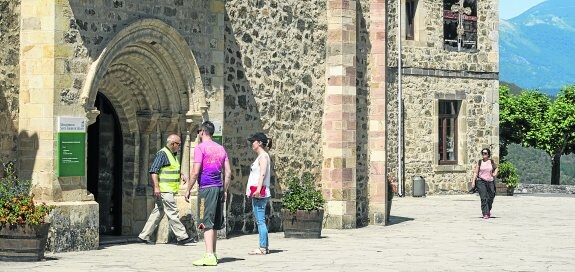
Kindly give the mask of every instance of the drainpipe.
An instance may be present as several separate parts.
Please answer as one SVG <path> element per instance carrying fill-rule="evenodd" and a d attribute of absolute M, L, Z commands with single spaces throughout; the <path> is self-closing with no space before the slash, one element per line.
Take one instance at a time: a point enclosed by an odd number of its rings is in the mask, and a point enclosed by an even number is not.
<path fill-rule="evenodd" d="M 403 169 L 403 139 L 402 130 L 403 118 L 402 113 L 403 109 L 402 102 L 402 56 L 401 58 L 402 50 L 402 42 L 401 44 L 402 36 L 402 17 L 401 0 L 397 0 L 397 26 L 398 31 L 397 35 L 398 51 L 398 93 L 397 97 L 398 103 L 398 154 L 397 162 L 398 160 L 398 172 L 397 174 L 398 178 L 399 192 L 399 196 L 405 196 L 404 190 Z"/>

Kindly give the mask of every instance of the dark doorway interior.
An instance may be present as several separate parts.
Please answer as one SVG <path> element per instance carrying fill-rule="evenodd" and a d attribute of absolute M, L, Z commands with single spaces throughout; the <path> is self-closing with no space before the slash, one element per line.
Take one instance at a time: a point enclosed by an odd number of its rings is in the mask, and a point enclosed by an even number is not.
<path fill-rule="evenodd" d="M 109 100 L 102 94 L 98 92 L 95 105 L 100 112 L 96 122 L 88 127 L 88 153 L 87 176 L 87 183 L 88 189 L 94 196 L 99 205 L 99 230 L 100 234 L 116 235 L 121 235 L 122 211 L 122 176 L 123 162 L 121 129 L 117 114 Z"/>

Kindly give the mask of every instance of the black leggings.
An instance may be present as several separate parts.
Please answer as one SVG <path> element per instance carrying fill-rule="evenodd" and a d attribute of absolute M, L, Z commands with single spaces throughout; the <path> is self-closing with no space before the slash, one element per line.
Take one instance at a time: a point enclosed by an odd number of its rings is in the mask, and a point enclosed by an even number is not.
<path fill-rule="evenodd" d="M 492 208 L 493 203 L 495 195 L 495 181 L 489 182 L 482 180 L 478 180 L 476 183 L 477 189 L 478 189 L 481 201 L 481 207 L 482 213 L 484 216 L 490 214 L 490 211 Z"/>

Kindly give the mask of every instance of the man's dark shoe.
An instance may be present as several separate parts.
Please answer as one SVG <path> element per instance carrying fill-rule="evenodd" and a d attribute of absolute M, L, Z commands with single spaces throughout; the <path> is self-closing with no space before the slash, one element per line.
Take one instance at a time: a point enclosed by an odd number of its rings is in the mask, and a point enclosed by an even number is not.
<path fill-rule="evenodd" d="M 155 245 L 155 242 L 153 241 L 145 240 L 138 237 L 138 241 L 141 243 L 144 243 L 148 245 Z"/>
<path fill-rule="evenodd" d="M 190 243 L 197 243 L 197 240 L 196 239 L 192 237 L 188 237 L 187 239 L 177 241 L 176 244 L 179 245 L 184 245 Z"/>

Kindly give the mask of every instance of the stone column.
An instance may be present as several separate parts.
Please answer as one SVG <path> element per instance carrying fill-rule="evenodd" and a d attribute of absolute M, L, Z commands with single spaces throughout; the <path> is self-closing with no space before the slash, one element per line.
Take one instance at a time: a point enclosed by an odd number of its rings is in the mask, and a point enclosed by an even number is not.
<path fill-rule="evenodd" d="M 54 28 L 46 27 L 55 25 L 54 1 L 44 1 L 22 0 L 21 5 L 20 71 L 19 116 L 19 161 L 20 168 L 19 175 L 31 179 L 34 184 L 34 193 L 37 199 L 49 201 L 61 198 L 61 193 L 56 176 L 55 123 L 54 103 L 56 91 L 55 86 L 55 73 L 54 43 L 56 32 Z"/>
<path fill-rule="evenodd" d="M 386 153 L 385 149 L 386 143 L 385 133 L 386 123 L 386 87 L 386 53 L 387 49 L 386 42 L 386 0 L 370 0 L 370 39 L 372 47 L 370 57 L 371 69 L 369 86 L 370 92 L 370 104 L 368 117 L 369 121 L 368 127 L 369 151 L 369 212 L 371 224 L 385 224 L 386 220 L 386 210 L 387 206 L 386 197 L 387 193 L 386 172 Z"/>
<path fill-rule="evenodd" d="M 197 226 L 197 196 L 199 183 L 198 185 L 197 181 L 191 191 L 191 195 L 188 204 L 183 197 L 176 198 L 180 212 L 182 222 L 186 227 L 188 234 L 193 237 L 198 237 Z M 189 127 L 189 134 L 186 134 L 186 141 L 184 147 L 184 156 L 187 156 L 186 162 L 182 161 L 182 168 L 183 170 L 185 164 L 187 169 L 186 175 L 189 177 L 190 172 L 193 162 L 193 156 L 194 150 L 200 142 L 196 132 L 201 124 L 201 118 L 198 120 L 188 119 L 186 121 L 186 126 Z M 183 196 L 188 185 L 187 183 L 180 186 L 180 194 Z M 188 180 L 189 183 L 194 181 Z"/>
<path fill-rule="evenodd" d="M 181 153 L 182 151 L 181 166 L 181 174 L 187 176 L 185 177 L 189 178 L 191 161 L 190 154 L 190 149 L 191 137 L 188 133 L 184 133 L 181 140 L 182 142 L 182 146 Z M 180 189 L 188 187 L 187 186 L 187 184 L 182 184 Z"/>
<path fill-rule="evenodd" d="M 20 56 L 19 133 L 19 153 L 20 177 L 31 178 L 37 201 L 46 201 L 57 206 L 51 215 L 51 224 L 49 250 L 56 251 L 97 249 L 99 245 L 98 222 L 98 205 L 87 192 L 85 176 L 69 177 L 57 177 L 57 161 L 58 157 L 56 124 L 58 116 L 69 116 L 86 117 L 85 109 L 69 103 L 60 103 L 64 98 L 60 95 L 72 81 L 72 74 L 64 69 L 66 60 L 74 56 L 73 47 L 65 43 L 62 38 L 65 32 L 69 30 L 70 24 L 65 14 L 70 14 L 68 1 L 46 0 L 21 0 Z"/>
<path fill-rule="evenodd" d="M 184 118 L 181 119 L 180 125 L 182 137 L 182 151 L 181 168 L 182 174 L 185 174 L 189 179 L 189 177 L 193 162 L 193 154 L 194 148 L 200 143 L 197 141 L 197 131 L 201 125 L 202 121 L 201 113 L 189 112 L 185 114 Z M 184 194 L 186 187 L 187 189 L 187 184 L 182 184 L 180 187 L 180 194 Z"/>
<path fill-rule="evenodd" d="M 137 117 L 140 135 L 140 152 L 139 173 L 140 179 L 138 183 L 138 188 L 141 186 L 147 187 L 150 180 L 148 171 L 150 162 L 150 136 L 156 129 L 157 124 L 159 117 L 158 113 L 149 114 L 145 113 L 138 113 Z"/>
<path fill-rule="evenodd" d="M 344 0 L 329 0 L 327 8 L 328 17 L 327 60 L 326 74 L 327 80 L 324 101 L 324 112 L 322 126 L 323 161 L 322 178 L 322 191 L 327 200 L 325 226 L 329 228 L 356 228 L 356 222 L 356 94 L 356 33 L 357 29 L 356 18 L 356 1 Z"/>
<path fill-rule="evenodd" d="M 150 160 L 150 135 L 156 131 L 157 122 L 159 117 L 159 113 L 137 113 L 140 138 L 139 153 L 139 161 L 138 165 L 139 179 L 136 189 L 134 201 L 133 220 L 134 220 L 133 225 L 132 234 L 138 234 L 143 228 L 147 220 L 148 215 L 153 207 L 153 201 L 148 201 L 153 199 L 152 195 L 153 191 L 148 190 L 151 180 L 149 172 Z"/>

